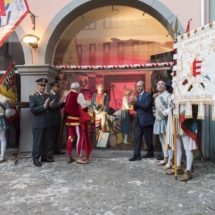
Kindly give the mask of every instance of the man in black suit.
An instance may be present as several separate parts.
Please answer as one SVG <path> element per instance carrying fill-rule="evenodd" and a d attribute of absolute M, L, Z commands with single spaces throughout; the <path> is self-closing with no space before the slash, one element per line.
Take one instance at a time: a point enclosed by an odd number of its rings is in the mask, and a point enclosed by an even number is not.
<path fill-rule="evenodd" d="M 149 158 L 154 157 L 153 148 L 153 144 L 152 140 L 153 134 L 153 130 L 154 118 L 152 110 L 152 106 L 153 102 L 152 95 L 144 91 L 144 82 L 139 80 L 136 84 L 136 88 L 138 93 L 138 96 L 132 98 L 134 106 L 134 109 L 136 112 L 137 119 L 136 124 L 136 129 L 135 133 L 136 141 L 134 151 L 134 156 L 128 160 L 131 161 L 141 160 L 141 154 L 142 136 L 144 135 L 145 140 L 148 148 L 148 150 L 147 154 L 142 157 L 145 158 Z"/>
<path fill-rule="evenodd" d="M 61 127 L 62 123 L 62 119 L 61 110 L 65 105 L 64 98 L 60 98 L 58 94 L 60 90 L 59 78 L 58 80 L 58 78 L 54 79 L 57 80 L 54 82 L 49 84 L 51 88 L 51 90 L 49 94 L 50 96 L 51 101 L 54 101 L 54 104 L 52 108 L 50 113 L 51 115 L 51 126 L 50 133 L 51 131 L 50 138 L 51 138 L 49 143 L 48 150 L 48 154 L 51 159 L 53 156 L 53 154 L 66 154 L 63 152 L 61 152 L 60 145 Z"/>
<path fill-rule="evenodd" d="M 33 142 L 33 146 L 32 153 L 33 161 L 34 165 L 39 167 L 43 165 L 40 163 L 43 162 L 53 162 L 54 160 L 48 158 L 48 153 L 47 149 L 48 149 L 47 145 L 50 140 L 49 133 L 50 135 L 49 129 L 50 131 L 50 106 L 51 108 L 54 102 L 54 101 L 50 102 L 50 99 L 48 95 L 44 93 L 46 87 L 46 83 L 48 83 L 48 79 L 43 78 L 36 80 L 37 84 L 37 91 L 29 96 L 29 102 L 30 110 L 32 114 L 32 120 Z M 41 162 L 39 160 L 41 156 Z"/>

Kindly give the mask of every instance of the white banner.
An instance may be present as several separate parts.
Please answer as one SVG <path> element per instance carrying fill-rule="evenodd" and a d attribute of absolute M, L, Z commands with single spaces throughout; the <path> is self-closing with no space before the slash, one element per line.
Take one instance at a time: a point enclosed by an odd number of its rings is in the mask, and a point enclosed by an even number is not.
<path fill-rule="evenodd" d="M 15 0 L 13 1 L 11 0 L 10 3 L 6 4 L 5 7 L 6 12 L 6 16 L 0 16 L 0 48 L 5 41 L 19 24 L 29 12 L 29 8 L 27 2 L 27 0 Z"/>
<path fill-rule="evenodd" d="M 215 22 L 207 25 L 189 33 L 181 36 L 177 38 L 177 70 L 176 75 L 173 79 L 174 85 L 174 92 L 176 100 L 176 104 L 185 104 L 186 108 L 187 114 L 185 114 L 187 118 L 192 117 L 192 110 L 190 114 L 190 108 L 192 104 L 199 104 L 198 119 L 204 118 L 204 104 L 208 104 L 215 105 Z"/>

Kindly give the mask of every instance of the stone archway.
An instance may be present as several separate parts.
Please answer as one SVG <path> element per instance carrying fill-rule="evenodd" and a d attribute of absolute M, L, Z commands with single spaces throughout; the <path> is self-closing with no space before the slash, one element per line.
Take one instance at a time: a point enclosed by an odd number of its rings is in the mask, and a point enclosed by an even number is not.
<path fill-rule="evenodd" d="M 49 24 L 46 30 L 42 39 L 41 40 L 38 52 L 38 64 L 42 65 L 44 64 L 48 64 L 52 65 L 52 61 L 55 48 L 58 42 L 60 37 L 67 27 L 69 25 L 76 19 L 83 14 L 87 12 L 101 7 L 113 5 L 113 1 L 111 0 L 103 0 L 105 1 L 97 0 L 92 1 L 88 0 L 81 0 L 79 1 L 73 1 L 66 6 L 61 10 L 56 15 Z M 114 5 L 127 6 L 135 8 L 141 10 L 157 19 L 164 26 L 169 27 L 170 23 L 176 19 L 175 15 L 172 15 L 172 12 L 164 5 L 160 1 L 155 1 L 151 7 L 151 2 L 147 3 L 143 0 L 115 0 Z M 179 21 L 179 30 L 182 34 L 185 31 Z M 28 55 L 27 50 L 24 50 L 25 55 Z M 30 63 L 28 60 L 26 63 Z M 167 18 L 171 17 L 171 19 Z M 31 59 L 26 59 L 29 60 Z"/>

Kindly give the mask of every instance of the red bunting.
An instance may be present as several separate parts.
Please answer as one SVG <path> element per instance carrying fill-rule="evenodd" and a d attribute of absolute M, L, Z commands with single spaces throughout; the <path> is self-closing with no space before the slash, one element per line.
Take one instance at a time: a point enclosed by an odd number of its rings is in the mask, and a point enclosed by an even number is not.
<path fill-rule="evenodd" d="M 4 0 L 0 0 L 0 16 L 6 16 L 5 9 L 5 5 Z"/>

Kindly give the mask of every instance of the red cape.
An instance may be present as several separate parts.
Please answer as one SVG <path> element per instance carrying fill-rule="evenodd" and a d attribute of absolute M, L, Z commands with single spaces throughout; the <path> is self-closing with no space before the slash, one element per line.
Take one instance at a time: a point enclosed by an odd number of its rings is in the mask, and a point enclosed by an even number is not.
<path fill-rule="evenodd" d="M 84 135 L 82 148 L 86 155 L 86 159 L 89 160 L 89 156 L 92 151 L 92 147 L 90 141 L 88 130 L 88 122 L 90 122 L 90 115 L 82 109 L 80 105 L 79 106 L 79 110 L 80 118 L 79 120 L 82 128 L 84 132 Z"/>

